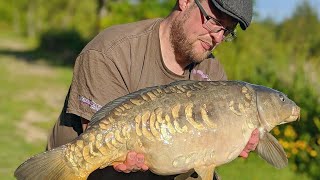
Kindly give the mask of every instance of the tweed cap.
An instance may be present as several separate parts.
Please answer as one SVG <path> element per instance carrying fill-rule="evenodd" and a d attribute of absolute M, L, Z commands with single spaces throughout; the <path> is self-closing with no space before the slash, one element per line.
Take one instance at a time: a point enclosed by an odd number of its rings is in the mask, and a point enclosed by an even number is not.
<path fill-rule="evenodd" d="M 253 9 L 252 0 L 211 0 L 216 8 L 217 8 L 224 13 L 225 13 L 234 18 L 238 21 L 242 29 L 244 30 L 250 25 L 252 18 L 252 13 Z"/>

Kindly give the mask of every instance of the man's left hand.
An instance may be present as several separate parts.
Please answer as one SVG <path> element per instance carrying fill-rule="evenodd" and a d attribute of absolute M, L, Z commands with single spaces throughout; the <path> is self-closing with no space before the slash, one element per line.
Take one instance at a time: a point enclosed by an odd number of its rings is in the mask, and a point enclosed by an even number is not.
<path fill-rule="evenodd" d="M 126 160 L 122 163 L 118 163 L 113 165 L 114 169 L 119 172 L 129 173 L 132 172 L 140 171 L 144 171 L 148 170 L 148 168 L 144 162 L 144 155 L 142 154 L 131 151 L 127 154 Z"/>
<path fill-rule="evenodd" d="M 245 158 L 247 158 L 250 152 L 250 151 L 254 151 L 259 142 L 259 130 L 257 129 L 255 129 L 252 133 L 250 138 L 247 144 L 243 150 L 240 154 L 239 156 Z"/>

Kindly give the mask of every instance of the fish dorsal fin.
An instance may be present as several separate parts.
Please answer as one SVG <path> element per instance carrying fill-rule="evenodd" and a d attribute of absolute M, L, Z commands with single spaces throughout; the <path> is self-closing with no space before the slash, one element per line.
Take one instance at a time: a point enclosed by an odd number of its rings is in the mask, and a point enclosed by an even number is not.
<path fill-rule="evenodd" d="M 120 105 L 124 102 L 137 96 L 145 93 L 155 89 L 159 88 L 159 86 L 154 86 L 156 87 L 150 87 L 142 89 L 126 95 L 118 98 L 110 102 L 105 105 L 99 110 L 94 114 L 90 121 L 89 126 L 93 125 L 96 122 L 100 120 L 105 117 L 108 113 L 116 107 Z"/>
<path fill-rule="evenodd" d="M 139 95 L 141 95 L 153 90 L 158 89 L 158 88 L 163 89 L 169 86 L 174 86 L 180 84 L 185 84 L 183 85 L 190 84 L 195 82 L 197 81 L 182 80 L 180 81 L 176 81 L 171 83 L 167 85 L 164 85 L 149 87 L 142 89 L 118 98 L 110 102 L 105 105 L 99 110 L 94 114 L 90 121 L 89 126 L 92 126 L 95 122 L 99 121 L 107 115 L 111 110 L 132 98 L 136 97 Z"/>
<path fill-rule="evenodd" d="M 277 140 L 273 135 L 268 132 L 264 133 L 262 138 L 260 138 L 259 143 L 256 149 L 256 150 L 260 157 L 267 161 L 270 164 L 277 168 L 283 168 L 287 166 L 288 164 L 288 160 L 286 154 L 284 150 Z"/>

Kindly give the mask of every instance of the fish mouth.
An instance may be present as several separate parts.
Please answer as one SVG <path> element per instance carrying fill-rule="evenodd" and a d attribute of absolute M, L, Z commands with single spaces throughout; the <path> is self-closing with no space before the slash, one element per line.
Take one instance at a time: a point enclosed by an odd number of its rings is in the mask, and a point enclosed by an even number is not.
<path fill-rule="evenodd" d="M 292 115 L 297 116 L 300 118 L 300 109 L 301 111 L 300 107 L 296 106 L 294 107 L 293 107 L 292 111 Z"/>
<path fill-rule="evenodd" d="M 280 123 L 281 124 L 279 125 L 284 124 L 298 120 L 300 120 L 300 107 L 296 106 L 292 108 L 292 112 L 290 116 Z"/>

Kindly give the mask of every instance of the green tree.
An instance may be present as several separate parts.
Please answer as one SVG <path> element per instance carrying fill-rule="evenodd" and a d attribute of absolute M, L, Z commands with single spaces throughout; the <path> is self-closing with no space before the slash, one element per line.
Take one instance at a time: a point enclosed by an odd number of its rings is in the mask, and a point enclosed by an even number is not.
<path fill-rule="evenodd" d="M 320 67 L 320 58 L 319 54 L 320 46 L 320 36 L 318 32 L 320 28 L 320 24 L 317 13 L 310 5 L 307 1 L 303 1 L 296 9 L 290 18 L 279 24 L 277 24 L 269 20 L 258 22 L 254 22 L 246 32 L 239 31 L 238 38 L 232 43 L 225 43 L 217 49 L 215 55 L 224 63 L 229 79 L 244 80 L 250 82 L 264 85 L 281 91 L 285 93 L 297 103 L 301 108 L 301 121 L 277 127 L 273 132 L 280 141 L 287 153 L 291 162 L 291 167 L 298 172 L 308 174 L 311 178 L 316 179 L 320 178 L 320 118 L 320 87 L 319 82 L 320 78 L 320 74 L 318 70 Z"/>

